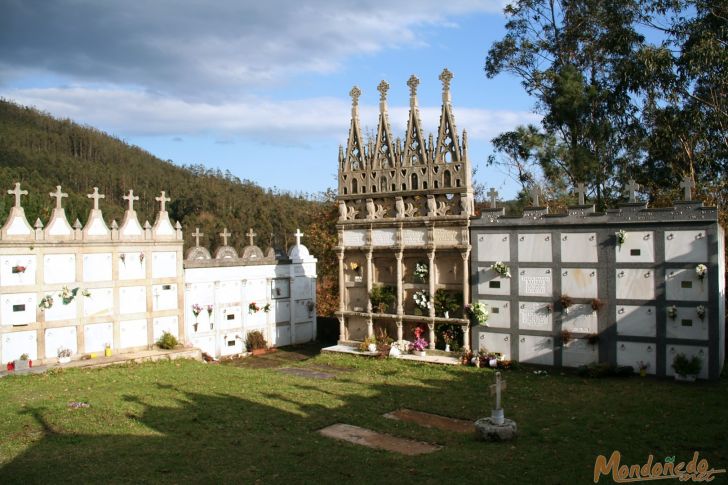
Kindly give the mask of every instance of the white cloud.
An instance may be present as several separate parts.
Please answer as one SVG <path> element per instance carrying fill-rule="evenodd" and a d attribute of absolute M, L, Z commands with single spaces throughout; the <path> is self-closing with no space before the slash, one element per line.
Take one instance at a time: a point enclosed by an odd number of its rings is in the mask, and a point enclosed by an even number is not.
<path fill-rule="evenodd" d="M 68 118 L 106 130 L 118 136 L 168 136 L 179 137 L 210 134 L 230 143 L 232 136 L 262 142 L 283 144 L 304 143 L 311 139 L 325 139 L 345 143 L 350 119 L 350 100 L 335 98 L 317 98 L 281 101 L 262 98 L 252 98 L 224 103 L 189 101 L 155 95 L 148 92 L 119 89 L 94 89 L 83 87 L 65 88 L 19 89 L 0 92 L 2 96 L 24 105 L 32 106 L 58 117 Z M 537 123 L 540 118 L 533 113 L 521 111 L 491 110 L 456 106 L 454 110 L 458 130 L 467 129 L 470 139 L 487 141 L 504 130 L 526 123 Z M 404 136 L 409 107 L 393 105 L 389 108 L 393 136 Z M 421 106 L 420 110 L 424 131 L 436 134 L 441 108 L 437 106 Z M 360 109 L 362 126 L 375 130 L 378 117 L 378 106 L 362 105 Z"/>

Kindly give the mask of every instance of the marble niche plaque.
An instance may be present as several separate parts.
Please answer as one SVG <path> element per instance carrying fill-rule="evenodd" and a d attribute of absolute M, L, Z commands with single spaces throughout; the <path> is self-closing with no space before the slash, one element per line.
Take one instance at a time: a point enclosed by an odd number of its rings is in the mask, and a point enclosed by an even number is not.
<path fill-rule="evenodd" d="M 708 290 L 709 284 L 707 276 L 702 279 L 698 278 L 694 269 L 666 269 L 666 296 L 667 300 L 707 301 L 709 294 Z"/>
<path fill-rule="evenodd" d="M 396 244 L 396 229 L 372 229 L 372 246 L 392 246 Z"/>
<path fill-rule="evenodd" d="M 423 228 L 402 228 L 402 242 L 404 246 L 421 246 L 427 244 L 427 230 Z"/>
<path fill-rule="evenodd" d="M 548 336 L 519 335 L 519 362 L 543 365 L 553 365 L 554 360 L 553 343 L 553 338 Z"/>
<path fill-rule="evenodd" d="M 630 231 L 626 233 L 626 239 L 624 243 L 615 245 L 615 259 L 617 263 L 628 262 L 654 262 L 654 233 L 651 231 Z"/>
<path fill-rule="evenodd" d="M 455 245 L 460 244 L 460 229 L 450 228 L 435 227 L 433 231 L 434 240 L 436 244 L 441 245 Z"/>
<path fill-rule="evenodd" d="M 152 278 L 165 278 L 176 277 L 177 273 L 177 253 L 173 251 L 155 251 L 152 255 Z"/>
<path fill-rule="evenodd" d="M 656 308 L 653 306 L 631 305 L 616 305 L 616 312 L 617 334 L 622 335 L 648 337 L 656 337 Z"/>
<path fill-rule="evenodd" d="M 31 285 L 35 284 L 36 278 L 36 255 L 12 255 L 10 256 L 4 256 L 0 257 L 0 286 L 12 286 Z"/>
<path fill-rule="evenodd" d="M 510 261 L 510 236 L 506 233 L 481 233 L 477 235 L 477 249 L 478 261 L 484 262 L 489 261 L 495 262 L 496 261 L 506 262 Z"/>
<path fill-rule="evenodd" d="M 519 302 L 519 328 L 525 330 L 552 331 L 552 312 L 546 302 Z"/>
<path fill-rule="evenodd" d="M 538 296 L 549 297 L 552 293 L 552 270 L 549 268 L 522 268 L 518 270 L 519 284 L 519 296 Z"/>
<path fill-rule="evenodd" d="M 353 229 L 351 230 L 345 230 L 343 233 L 343 242 L 344 246 L 351 246 L 355 247 L 364 246 L 366 243 L 367 230 Z"/>
<path fill-rule="evenodd" d="M 120 330 L 120 336 L 119 347 L 124 348 L 141 347 L 147 345 L 147 319 L 137 319 L 133 320 L 128 320 L 119 322 Z"/>
<path fill-rule="evenodd" d="M 478 302 L 486 305 L 489 315 L 487 322 L 488 327 L 499 328 L 510 328 L 510 302 L 503 300 L 493 300 L 489 299 L 485 300 L 482 299 Z"/>
<path fill-rule="evenodd" d="M 83 270 L 83 281 L 87 282 L 108 281 L 112 281 L 112 257 L 111 253 L 96 253 L 92 254 L 85 254 L 82 256 Z"/>
<path fill-rule="evenodd" d="M 57 358 L 59 349 L 63 348 L 71 351 L 72 355 L 77 353 L 77 326 L 67 326 L 69 327 L 50 328 L 45 330 L 45 358 L 52 359 Z"/>
<path fill-rule="evenodd" d="M 708 310 L 706 309 L 702 319 L 700 317 L 695 307 L 681 307 L 677 307 L 677 314 L 674 319 L 667 315 L 666 324 L 666 337 L 679 339 L 708 340 Z"/>
<path fill-rule="evenodd" d="M 708 257 L 708 242 L 704 229 L 697 231 L 665 231 L 665 260 L 668 262 L 693 262 L 698 263 L 707 261 Z"/>
<path fill-rule="evenodd" d="M 655 292 L 654 271 L 647 269 L 615 269 L 616 277 L 616 299 L 651 300 L 655 299 Z"/>
<path fill-rule="evenodd" d="M 639 372 L 639 361 L 648 364 L 646 372 L 649 374 L 655 374 L 656 366 L 656 344 L 652 343 L 617 341 L 617 366 L 631 366 L 637 372 Z"/>
<path fill-rule="evenodd" d="M 48 254 L 44 256 L 44 282 L 47 284 L 73 283 L 76 279 L 76 256 L 73 254 Z"/>
<path fill-rule="evenodd" d="M 564 263 L 594 263 L 598 261 L 597 238 L 596 233 L 590 232 L 588 233 L 563 233 L 561 236 L 561 261 Z"/>
<path fill-rule="evenodd" d="M 561 268 L 561 274 L 562 296 L 563 294 L 576 298 L 597 298 L 598 284 L 597 270 L 593 268 Z"/>
<path fill-rule="evenodd" d="M 522 233 L 517 236 L 518 240 L 518 256 L 519 262 L 552 262 L 552 237 L 550 233 Z"/>

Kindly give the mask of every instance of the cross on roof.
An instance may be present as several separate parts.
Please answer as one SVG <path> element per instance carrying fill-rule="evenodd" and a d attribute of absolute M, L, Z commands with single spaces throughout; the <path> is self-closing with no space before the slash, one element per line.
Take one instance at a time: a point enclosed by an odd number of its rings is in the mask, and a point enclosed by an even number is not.
<path fill-rule="evenodd" d="M 379 84 L 377 88 L 377 89 L 380 93 L 380 101 L 386 101 L 387 92 L 388 92 L 390 86 L 389 85 L 385 80 L 382 80 Z"/>
<path fill-rule="evenodd" d="M 629 197 L 629 203 L 636 203 L 636 192 L 639 188 L 639 185 L 633 180 L 635 179 L 630 179 L 625 187 L 624 196 Z"/>
<path fill-rule="evenodd" d="M 50 197 L 55 197 L 56 199 L 56 209 L 61 209 L 62 207 L 62 198 L 67 197 L 68 197 L 68 193 L 63 193 L 59 184 L 57 187 L 56 185 L 56 192 L 53 192 L 49 193 Z"/>
<path fill-rule="evenodd" d="M 539 196 L 543 194 L 542 193 L 540 187 L 536 185 L 534 185 L 529 189 L 529 193 L 531 198 L 532 203 L 532 207 L 539 207 Z"/>
<path fill-rule="evenodd" d="M 304 234 L 299 231 L 301 230 L 297 228 L 296 233 L 294 233 L 294 237 L 296 238 L 296 245 L 300 245 L 300 240 L 301 238 Z"/>
<path fill-rule="evenodd" d="M 493 186 L 492 186 L 487 194 L 489 196 L 490 200 L 491 208 L 496 208 L 497 206 L 497 199 L 498 193 Z"/>
<path fill-rule="evenodd" d="M 166 212 L 166 202 L 172 201 L 171 200 L 171 199 L 167 197 L 165 197 L 165 191 L 161 191 L 161 193 L 160 197 L 156 197 L 155 200 L 159 202 L 160 202 L 161 206 L 160 207 L 160 212 Z"/>
<path fill-rule="evenodd" d="M 128 209 L 129 211 L 133 211 L 133 205 L 135 200 L 139 200 L 139 196 L 134 196 L 133 194 L 133 190 L 130 189 L 128 195 L 124 196 L 123 195 L 123 199 L 128 201 Z"/>
<path fill-rule="evenodd" d="M 352 98 L 352 105 L 354 106 L 358 106 L 358 101 L 361 94 L 361 90 L 357 87 L 359 86 L 354 86 L 349 93 L 349 94 Z"/>
<path fill-rule="evenodd" d="M 574 191 L 574 192 L 578 194 L 578 205 L 585 205 L 586 189 L 585 184 L 580 182 L 581 183 L 578 183 Z"/>
<path fill-rule="evenodd" d="M 680 184 L 680 187 L 684 189 L 684 201 L 692 201 L 692 191 L 695 187 L 695 183 L 690 176 L 686 175 Z"/>
<path fill-rule="evenodd" d="M 222 233 L 218 234 L 223 238 L 223 245 L 226 246 L 228 245 L 227 240 L 230 235 L 231 237 L 231 233 L 228 232 L 226 227 L 225 227 Z"/>
<path fill-rule="evenodd" d="M 195 236 L 195 243 L 196 247 L 199 247 L 200 245 L 199 241 L 201 236 L 205 235 L 199 231 L 199 227 L 196 227 L 195 232 L 191 234 L 194 238 Z"/>
<path fill-rule="evenodd" d="M 413 73 L 407 81 L 407 85 L 410 89 L 410 95 L 411 97 L 415 97 L 417 92 L 417 87 L 419 84 L 419 80 Z"/>
<path fill-rule="evenodd" d="M 92 194 L 87 194 L 87 197 L 92 199 L 94 200 L 93 204 L 93 210 L 99 210 L 99 199 L 103 199 L 106 196 L 98 193 L 98 188 L 94 186 Z"/>
<path fill-rule="evenodd" d="M 21 190 L 20 188 L 20 184 L 21 183 L 17 182 L 15 184 L 15 188 L 12 190 L 8 190 L 8 194 L 16 195 L 15 196 L 15 207 L 21 207 L 20 202 L 21 196 L 23 195 L 27 195 L 29 191 L 25 190 Z"/>
<path fill-rule="evenodd" d="M 257 234 L 253 232 L 252 228 L 249 228 L 249 230 L 247 234 L 245 235 L 248 237 L 250 246 L 254 246 L 254 238 L 255 236 L 256 238 Z"/>
<path fill-rule="evenodd" d="M 443 91 L 446 92 L 450 90 L 450 82 L 453 78 L 453 74 L 446 68 L 445 67 L 439 77 L 439 78 L 443 83 Z"/>

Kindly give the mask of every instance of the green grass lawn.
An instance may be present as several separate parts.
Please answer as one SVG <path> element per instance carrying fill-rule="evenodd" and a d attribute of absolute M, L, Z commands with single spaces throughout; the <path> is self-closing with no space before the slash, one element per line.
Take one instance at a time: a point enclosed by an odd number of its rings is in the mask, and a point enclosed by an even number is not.
<path fill-rule="evenodd" d="M 518 441 L 498 444 L 477 442 L 470 436 L 420 427 L 416 424 L 385 419 L 382 414 L 402 407 L 472 420 L 489 415 L 493 400 L 487 392 L 494 375 L 488 370 L 328 355 L 297 361 L 298 354 L 283 352 L 235 364 L 212 365 L 191 361 L 165 362 L 94 369 L 74 369 L 39 375 L 0 378 L 0 483 L 111 482 L 148 483 L 303 483 L 591 483 L 595 456 L 620 450 L 625 464 L 642 464 L 651 452 L 657 462 L 675 454 L 677 461 L 688 461 L 696 449 L 716 468 L 728 468 L 727 429 L 728 379 L 715 383 L 678 384 L 672 381 L 639 378 L 590 380 L 552 372 L 540 377 L 526 369 L 504 372 L 509 385 L 504 398 L 506 416 L 518 421 Z M 412 457 L 365 448 L 321 437 L 315 431 L 333 423 L 353 424 L 402 437 L 437 443 L 444 447 L 435 454 Z M 276 370 L 275 365 L 332 368 L 336 379 L 316 380 L 287 375 Z M 90 408 L 70 409 L 69 401 L 88 401 Z M 714 483 L 727 479 L 723 474 Z"/>

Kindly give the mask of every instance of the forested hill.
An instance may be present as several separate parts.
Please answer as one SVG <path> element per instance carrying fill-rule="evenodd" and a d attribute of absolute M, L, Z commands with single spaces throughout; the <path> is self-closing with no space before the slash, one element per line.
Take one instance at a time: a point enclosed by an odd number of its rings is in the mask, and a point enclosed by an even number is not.
<path fill-rule="evenodd" d="M 48 194 L 60 184 L 69 197 L 63 201 L 70 224 L 77 218 L 85 224 L 92 202 L 87 196 L 95 186 L 107 197 L 100 202 L 107 224 L 116 219 L 120 224 L 127 204 L 122 198 L 131 188 L 140 198 L 135 204 L 141 224 L 148 220 L 153 223 L 159 204 L 155 199 L 163 189 L 172 200 L 167 206 L 172 219 L 180 221 L 185 232 L 186 247 L 190 244 L 190 234 L 198 225 L 205 234 L 201 241 L 211 249 L 221 244 L 217 235 L 225 226 L 232 233 L 231 244 L 240 250 L 246 243 L 243 234 L 250 226 L 259 236 L 255 242 L 264 249 L 272 242 L 281 249 L 293 240 L 291 236 L 297 227 L 305 229 L 317 204 L 304 196 L 266 190 L 248 180 L 241 180 L 231 174 L 199 166 L 181 167 L 159 159 L 145 151 L 93 128 L 80 125 L 69 120 L 59 120 L 37 110 L 20 106 L 9 101 L 0 99 L 0 204 L 0 224 L 4 223 L 14 198 L 6 193 L 17 180 L 30 195 L 23 197 L 23 205 L 31 226 L 38 216 L 46 224 L 55 202 Z"/>

